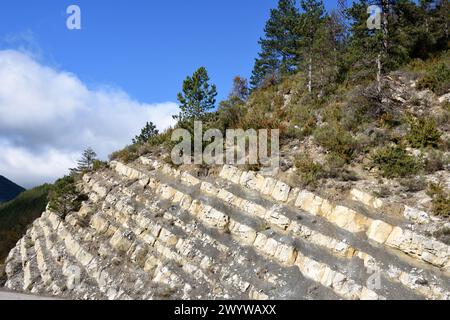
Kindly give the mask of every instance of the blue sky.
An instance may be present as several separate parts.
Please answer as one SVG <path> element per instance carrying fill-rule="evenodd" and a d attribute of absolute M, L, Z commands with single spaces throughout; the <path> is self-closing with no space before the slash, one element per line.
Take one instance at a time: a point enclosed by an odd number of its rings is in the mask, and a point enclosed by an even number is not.
<path fill-rule="evenodd" d="M 92 146 L 100 158 L 106 160 L 109 154 L 126 146 L 148 121 L 154 122 L 160 130 L 175 124 L 172 115 L 179 113 L 176 97 L 182 86 L 182 81 L 200 66 L 206 67 L 219 92 L 218 100 L 226 98 L 235 75 L 249 77 L 259 49 L 258 40 L 263 34 L 264 26 L 272 8 L 276 7 L 277 0 L 176 0 L 172 1 L 126 0 L 1 0 L 0 8 L 0 174 L 27 188 L 52 181 L 68 173 L 69 168 L 74 167 L 84 149 Z M 81 8 L 82 31 L 71 31 L 66 28 L 67 7 L 74 4 Z M 328 1 L 328 7 L 335 1 Z"/>
<path fill-rule="evenodd" d="M 231 80 L 236 74 L 249 77 L 253 63 L 259 49 L 257 42 L 262 33 L 271 8 L 278 3 L 274 0 L 232 0 L 220 1 L 212 0 L 170 1 L 140 0 L 44 0 L 37 1 L 22 0 L 2 0 L 0 6 L 0 48 L 26 47 L 38 54 L 41 61 L 60 69 L 75 73 L 81 80 L 91 86 L 108 85 L 120 87 L 132 97 L 141 101 L 151 102 L 175 101 L 183 79 L 201 65 L 207 67 L 213 82 L 217 84 L 220 98 L 225 98 L 231 86 Z M 71 4 L 78 4 L 82 11 L 82 31 L 70 31 L 65 28 L 66 8 Z M 335 7 L 335 1 L 327 2 L 327 8 Z"/>

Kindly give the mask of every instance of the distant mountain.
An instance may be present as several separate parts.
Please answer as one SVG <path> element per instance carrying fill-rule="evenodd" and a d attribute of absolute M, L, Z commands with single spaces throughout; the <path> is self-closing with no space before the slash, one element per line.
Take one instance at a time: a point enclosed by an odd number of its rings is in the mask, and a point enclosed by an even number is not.
<path fill-rule="evenodd" d="M 15 198 L 21 193 L 26 190 L 24 188 L 18 185 L 4 177 L 0 175 L 0 202 L 6 202 L 11 200 Z"/>

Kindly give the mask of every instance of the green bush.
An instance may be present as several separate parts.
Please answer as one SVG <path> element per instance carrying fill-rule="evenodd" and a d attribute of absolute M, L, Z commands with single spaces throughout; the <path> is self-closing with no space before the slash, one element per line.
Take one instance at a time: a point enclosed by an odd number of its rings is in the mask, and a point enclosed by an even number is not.
<path fill-rule="evenodd" d="M 334 124 L 328 125 L 318 128 L 314 132 L 314 136 L 318 143 L 325 148 L 334 153 L 338 155 L 346 161 L 349 162 L 354 155 L 356 148 L 356 144 L 355 140 L 350 133 L 338 124 Z"/>
<path fill-rule="evenodd" d="M 377 150 L 372 156 L 371 163 L 372 161 L 372 167 L 379 169 L 384 177 L 389 178 L 401 178 L 406 177 L 417 174 L 421 170 L 422 166 L 421 162 L 417 160 L 414 156 L 409 155 L 407 151 L 403 147 L 399 146 L 390 146 Z"/>
<path fill-rule="evenodd" d="M 103 169 L 107 167 L 107 163 L 103 161 L 99 160 L 94 160 L 93 163 L 93 170 L 96 171 Z"/>
<path fill-rule="evenodd" d="M 448 194 L 440 184 L 431 183 L 428 188 L 427 194 L 433 199 L 432 204 L 433 204 L 432 209 L 432 213 L 437 216 L 444 217 L 450 217 L 450 194 Z"/>
<path fill-rule="evenodd" d="M 76 184 L 76 180 L 74 176 L 66 176 L 58 180 L 55 183 L 51 188 L 49 195 L 49 209 L 63 218 L 64 218 L 70 213 L 79 211 L 80 208 L 83 201 L 87 200 L 87 196 L 81 193 L 78 189 Z"/>
<path fill-rule="evenodd" d="M 128 146 L 121 150 L 114 152 L 109 156 L 110 160 L 118 160 L 122 162 L 127 163 L 131 162 L 139 158 L 140 157 L 139 150 L 139 145 L 135 144 Z"/>
<path fill-rule="evenodd" d="M 420 148 L 431 147 L 435 148 L 438 146 L 441 139 L 441 132 L 437 129 L 437 125 L 435 119 L 425 117 L 421 118 L 417 118 L 410 116 L 406 119 L 410 126 L 410 131 L 405 137 L 407 141 L 412 147 L 416 148 Z"/>
<path fill-rule="evenodd" d="M 295 167 L 297 168 L 297 172 L 301 180 L 303 185 L 306 186 L 317 187 L 318 180 L 325 176 L 325 171 L 322 165 L 315 162 L 307 155 L 298 155 L 295 160 Z"/>
<path fill-rule="evenodd" d="M 333 178 L 338 179 L 344 181 L 357 181 L 358 179 L 357 175 L 352 171 L 346 169 L 346 160 L 339 155 L 334 153 L 330 153 L 327 157 L 327 161 L 325 166 L 326 174 L 328 178 Z"/>
<path fill-rule="evenodd" d="M 448 63 L 443 62 L 434 66 L 423 78 L 418 81 L 417 88 L 420 90 L 427 89 L 431 90 L 438 95 L 446 94 L 450 89 L 450 67 Z"/>

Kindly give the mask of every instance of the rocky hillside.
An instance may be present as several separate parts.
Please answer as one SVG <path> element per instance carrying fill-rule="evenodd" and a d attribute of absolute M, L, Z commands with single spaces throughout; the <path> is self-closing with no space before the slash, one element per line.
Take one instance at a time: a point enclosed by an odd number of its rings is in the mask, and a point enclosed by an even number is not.
<path fill-rule="evenodd" d="M 429 216 L 417 209 L 379 199 L 358 189 L 351 189 L 339 200 L 324 197 L 280 180 L 282 176 L 267 176 L 229 166 L 214 168 L 208 171 L 185 167 L 176 168 L 156 158 L 146 156 L 128 164 L 112 160 L 109 167 L 84 176 L 79 185 L 89 197 L 79 211 L 68 215 L 63 219 L 48 210 L 33 225 L 10 253 L 6 265 L 7 287 L 14 290 L 85 299 L 223 299 L 231 298 L 270 299 L 450 299 L 450 247 L 430 235 L 415 228 L 411 220 Z M 390 211 L 395 206 L 398 214 L 392 215 Z"/>
<path fill-rule="evenodd" d="M 6 202 L 11 200 L 18 196 L 21 192 L 25 191 L 25 189 L 16 184 L 4 177 L 0 175 L 0 203 L 2 202 Z"/>

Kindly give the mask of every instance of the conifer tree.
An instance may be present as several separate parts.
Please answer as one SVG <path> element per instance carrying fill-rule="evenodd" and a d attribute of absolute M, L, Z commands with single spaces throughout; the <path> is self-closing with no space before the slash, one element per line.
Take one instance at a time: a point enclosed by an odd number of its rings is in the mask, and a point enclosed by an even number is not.
<path fill-rule="evenodd" d="M 181 113 L 177 116 L 173 117 L 179 121 L 190 120 L 201 120 L 208 112 L 214 108 L 216 101 L 217 91 L 215 85 L 210 85 L 207 71 L 203 66 L 196 71 L 194 73 L 192 77 L 187 77 L 183 84 L 183 89 L 178 95 L 178 100 L 180 104 Z"/>
<path fill-rule="evenodd" d="M 89 147 L 83 153 L 81 158 L 78 162 L 77 168 L 73 171 L 75 171 L 79 173 L 92 171 L 94 166 L 94 162 L 95 162 L 97 155 L 93 149 Z"/>
<path fill-rule="evenodd" d="M 301 0 L 301 7 L 303 11 L 300 19 L 301 21 L 300 30 L 301 40 L 300 55 L 302 59 L 302 63 L 306 70 L 308 82 L 307 88 L 309 92 L 312 92 L 313 84 L 313 70 L 315 61 L 314 60 L 314 46 L 316 35 L 323 21 L 325 12 L 324 5 L 322 0 Z"/>
<path fill-rule="evenodd" d="M 148 142 L 150 138 L 151 138 L 159 134 L 159 131 L 157 130 L 155 125 L 151 122 L 147 122 L 143 129 L 141 131 L 140 135 L 136 136 L 133 140 L 133 144 L 138 144 L 136 143 L 144 144 Z"/>
<path fill-rule="evenodd" d="M 297 50 L 298 44 L 298 36 L 296 33 L 299 20 L 299 14 L 295 0 L 279 0 L 277 8 L 272 10 L 269 18 L 264 29 L 265 35 L 259 42 L 261 46 L 261 51 L 258 58 L 256 59 L 254 68 L 251 79 L 251 86 L 254 88 L 261 86 L 267 78 L 276 78 L 280 76 L 294 72 L 298 64 L 298 54 Z"/>

